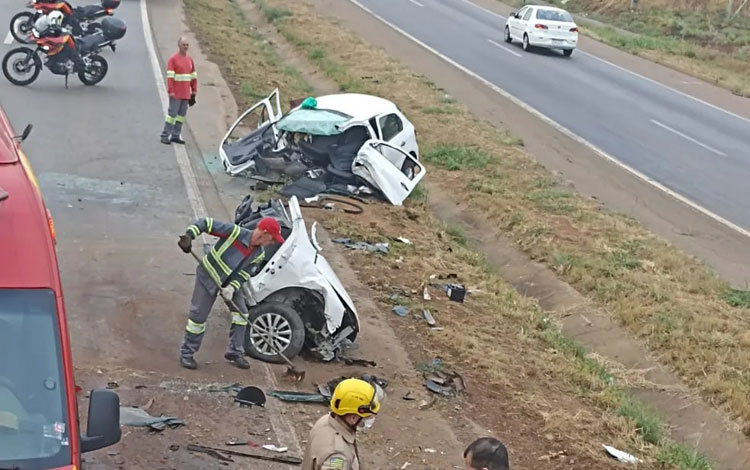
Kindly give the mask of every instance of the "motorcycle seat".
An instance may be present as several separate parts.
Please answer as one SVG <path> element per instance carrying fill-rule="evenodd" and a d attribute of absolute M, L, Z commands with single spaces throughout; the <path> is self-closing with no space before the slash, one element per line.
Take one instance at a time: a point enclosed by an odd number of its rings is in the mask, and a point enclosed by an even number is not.
<path fill-rule="evenodd" d="M 76 44 L 81 54 L 89 51 L 103 44 L 108 41 L 104 35 L 100 33 L 97 33 L 76 39 Z"/>
<path fill-rule="evenodd" d="M 103 13 L 105 9 L 100 5 L 87 5 L 85 6 L 81 6 L 76 9 L 79 17 L 86 18 L 92 18 L 96 16 L 100 13 Z"/>

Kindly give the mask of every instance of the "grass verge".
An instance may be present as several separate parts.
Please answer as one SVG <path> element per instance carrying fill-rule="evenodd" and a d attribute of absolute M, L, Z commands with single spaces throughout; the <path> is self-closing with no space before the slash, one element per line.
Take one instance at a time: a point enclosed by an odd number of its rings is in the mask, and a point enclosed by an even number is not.
<path fill-rule="evenodd" d="M 745 424 L 746 434 L 750 431 L 750 382 L 745 371 L 750 370 L 750 320 L 745 309 L 728 304 L 724 297 L 729 287 L 699 261 L 686 255 L 646 230 L 632 218 L 602 210 L 600 204 L 566 191 L 544 168 L 515 147 L 511 137 L 478 120 L 464 107 L 452 103 L 455 111 L 447 118 L 424 112 L 425 108 L 443 105 L 447 95 L 428 80 L 418 76 L 380 51 L 364 44 L 350 32 L 320 16 L 309 5 L 288 0 L 263 0 L 282 8 L 295 8 L 294 14 L 277 24 L 279 31 L 305 55 L 316 48 L 325 50 L 324 58 L 334 73 L 324 72 L 339 84 L 356 82 L 359 90 L 394 100 L 416 125 L 430 172 L 428 181 L 483 214 L 489 224 L 501 229 L 534 259 L 557 269 L 563 278 L 586 296 L 601 303 L 655 351 L 689 384 L 700 389 L 707 401 L 726 410 Z M 575 262 L 560 270 L 555 263 L 561 253 Z M 485 158 L 471 158 L 476 153 L 466 149 L 480 149 Z"/>

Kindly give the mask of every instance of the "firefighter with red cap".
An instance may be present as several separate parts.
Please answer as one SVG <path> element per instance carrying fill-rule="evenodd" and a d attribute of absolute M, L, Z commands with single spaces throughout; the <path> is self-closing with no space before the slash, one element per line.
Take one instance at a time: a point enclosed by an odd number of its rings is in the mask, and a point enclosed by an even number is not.
<path fill-rule="evenodd" d="M 244 356 L 244 345 L 245 331 L 248 324 L 248 311 L 241 292 L 241 285 L 251 278 L 247 270 L 253 265 L 263 262 L 265 258 L 265 247 L 275 242 L 280 244 L 284 242 L 278 221 L 268 216 L 259 221 L 255 229 L 250 230 L 233 223 L 218 221 L 211 218 L 200 218 L 187 228 L 186 233 L 179 238 L 178 245 L 186 254 L 191 252 L 193 240 L 203 233 L 218 237 L 219 241 L 206 252 L 196 270 L 196 280 L 192 296 L 187 326 L 180 352 L 180 364 L 187 369 L 197 369 L 197 364 L 193 357 L 200 347 L 206 327 L 206 320 L 218 294 L 224 299 L 232 314 L 228 348 L 224 358 L 241 369 L 248 369 L 249 365 Z M 232 303 L 241 311 L 233 311 Z"/>

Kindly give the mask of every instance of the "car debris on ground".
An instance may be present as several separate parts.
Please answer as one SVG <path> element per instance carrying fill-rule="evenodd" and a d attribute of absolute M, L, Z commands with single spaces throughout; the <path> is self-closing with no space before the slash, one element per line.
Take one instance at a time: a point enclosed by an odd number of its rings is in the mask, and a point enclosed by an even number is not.
<path fill-rule="evenodd" d="M 282 391 L 278 390 L 272 391 L 268 394 L 280 400 L 289 402 L 312 403 L 329 404 L 334 390 L 338 383 L 349 377 L 339 376 L 323 384 L 316 384 L 317 392 Z M 388 385 L 388 381 L 382 378 L 369 374 L 363 374 L 360 378 L 372 384 L 378 391 L 384 391 Z"/>
<path fill-rule="evenodd" d="M 338 244 L 343 244 L 347 248 L 357 250 L 367 251 L 371 252 L 388 253 L 389 251 L 389 244 L 380 242 L 381 243 L 374 243 L 374 244 L 362 241 L 356 241 L 350 238 L 338 238 L 331 241 Z"/>
<path fill-rule="evenodd" d="M 459 374 L 453 371 L 446 371 L 441 360 L 435 358 L 432 363 L 419 365 L 417 369 L 421 371 L 424 379 L 423 384 L 426 389 L 433 393 L 448 397 L 457 397 L 466 389 L 463 377 Z"/>
<path fill-rule="evenodd" d="M 138 407 L 120 406 L 120 425 L 126 426 L 143 427 L 148 427 L 151 431 L 162 432 L 167 426 L 173 429 L 186 424 L 177 417 L 167 417 L 163 416 L 157 417 L 152 416 L 144 410 Z"/>
<path fill-rule="evenodd" d="M 241 452 L 225 449 L 216 448 L 194 444 L 190 444 L 186 447 L 188 451 L 202 453 L 209 455 L 223 462 L 235 462 L 235 460 L 230 457 L 244 457 L 267 461 L 271 461 L 295 465 L 298 465 L 302 463 L 302 459 L 296 456 L 276 455 L 269 455 Z"/>
<path fill-rule="evenodd" d="M 292 181 L 279 191 L 282 196 L 306 198 L 326 193 L 344 195 L 372 195 L 399 207 L 425 176 L 426 170 L 419 160 L 419 151 L 414 127 L 393 102 L 375 96 L 351 93 L 330 95 L 294 100 L 298 104 L 285 114 L 281 112 L 279 90 L 275 89 L 269 96 L 247 109 L 229 129 L 219 145 L 219 155 L 225 170 L 232 175 L 245 175 L 273 182 Z"/>
<path fill-rule="evenodd" d="M 628 463 L 632 463 L 636 464 L 640 462 L 640 460 L 634 456 L 628 453 L 619 450 L 613 447 L 607 445 L 603 445 L 604 448 L 609 455 L 614 458 L 621 462 Z"/>

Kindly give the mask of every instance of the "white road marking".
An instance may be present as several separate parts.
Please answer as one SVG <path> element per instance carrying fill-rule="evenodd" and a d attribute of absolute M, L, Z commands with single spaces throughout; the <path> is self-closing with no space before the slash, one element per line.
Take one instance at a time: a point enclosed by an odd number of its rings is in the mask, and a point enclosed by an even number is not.
<path fill-rule="evenodd" d="M 488 42 L 492 44 L 501 49 L 502 49 L 511 54 L 518 57 L 522 57 L 522 55 L 501 44 L 498 43 L 491 39 L 488 39 Z"/>
<path fill-rule="evenodd" d="M 744 117 L 725 109 L 705 101 L 686 93 L 671 87 L 665 84 L 618 65 L 592 54 L 584 51 L 578 48 L 578 53 L 594 59 L 612 67 L 665 89 L 706 106 L 748 123 L 750 123 L 750 118 Z M 490 10 L 478 5 L 470 0 L 459 0 L 500 19 L 505 20 L 506 18 Z"/>
<path fill-rule="evenodd" d="M 14 39 L 10 31 L 9 31 L 6 36 L 4 40 L 4 44 L 9 45 L 13 43 L 14 41 Z"/>
<path fill-rule="evenodd" d="M 357 0 L 348 0 L 352 3 L 378 20 L 458 69 L 483 83 L 494 91 L 528 112 L 534 115 L 568 137 L 585 146 L 600 156 L 642 180 L 706 216 L 739 233 L 744 236 L 750 238 L 750 231 L 743 228 L 703 207 L 684 196 L 668 188 L 661 183 L 633 168 L 621 162 L 601 149 L 518 98 L 481 76 L 446 56 L 377 14 Z"/>
<path fill-rule="evenodd" d="M 420 7 L 424 7 L 424 5 L 419 2 L 415 0 L 408 0 L 412 3 Z"/>
<path fill-rule="evenodd" d="M 199 189 L 195 175 L 185 148 L 181 146 L 172 145 L 185 186 L 190 205 L 196 218 L 202 217 L 206 215 L 205 203 Z M 148 50 L 154 77 L 162 105 L 162 111 L 166 115 L 168 105 L 168 96 L 151 31 L 146 0 L 140 0 L 141 15 L 146 45 Z M 290 450 L 295 450 L 301 455 L 301 447 L 293 426 L 275 404 L 269 406 L 277 412 L 271 414 L 271 426 L 279 440 L 289 446 Z M 279 388 L 269 364 L 263 363 L 264 371 L 270 384 L 277 388 Z M 202 234 L 204 244 L 208 243 L 207 236 Z"/>
<path fill-rule="evenodd" d="M 668 126 L 658 121 L 652 119 L 649 121 L 654 124 L 687 140 L 697 145 L 718 155 L 722 156 L 726 156 L 726 154 L 707 145 L 691 137 Z"/>

